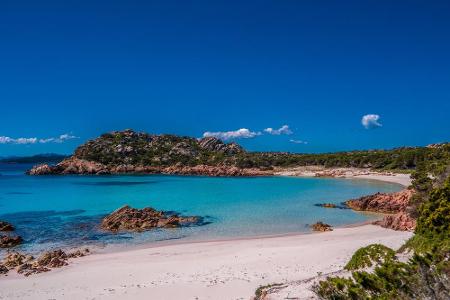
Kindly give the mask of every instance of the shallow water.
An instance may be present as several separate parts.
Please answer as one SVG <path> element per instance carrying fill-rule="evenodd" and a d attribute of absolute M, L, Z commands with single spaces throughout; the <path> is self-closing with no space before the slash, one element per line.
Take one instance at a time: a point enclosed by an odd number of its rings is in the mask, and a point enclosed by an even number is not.
<path fill-rule="evenodd" d="M 13 223 L 17 229 L 17 233 L 25 239 L 25 244 L 17 249 L 35 252 L 55 247 L 67 247 L 83 245 L 98 245 L 137 244 L 174 239 L 195 240 L 204 240 L 302 232 L 310 231 L 309 224 L 321 220 L 334 226 L 345 225 L 375 219 L 376 215 L 364 214 L 344 209 L 329 209 L 313 206 L 317 203 L 329 202 L 338 204 L 348 199 L 378 192 L 393 192 L 401 189 L 400 185 L 367 180 L 279 177 L 237 178 L 221 178 L 151 175 L 143 176 L 25 176 L 24 171 L 31 166 L 25 165 L 0 165 L 0 219 Z M 110 234 L 97 229 L 102 217 L 125 204 L 138 208 L 150 206 L 160 210 L 176 211 L 184 215 L 202 215 L 209 224 L 202 226 L 177 229 L 163 229 L 137 233 Z"/>

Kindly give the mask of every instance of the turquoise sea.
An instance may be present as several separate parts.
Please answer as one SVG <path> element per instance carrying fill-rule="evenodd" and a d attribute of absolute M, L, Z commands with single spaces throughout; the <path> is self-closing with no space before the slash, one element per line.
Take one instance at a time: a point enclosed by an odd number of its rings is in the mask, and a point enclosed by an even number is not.
<path fill-rule="evenodd" d="M 17 249 L 34 252 L 56 247 L 69 247 L 83 245 L 117 245 L 124 244 L 135 245 L 175 239 L 190 240 L 207 240 L 302 232 L 310 232 L 309 225 L 320 220 L 335 226 L 339 226 L 366 221 L 378 217 L 375 215 L 359 213 L 346 209 L 329 209 L 313 206 L 317 203 L 329 202 L 338 204 L 348 199 L 378 192 L 393 192 L 401 189 L 400 185 L 366 180 L 278 177 L 240 178 L 217 178 L 182 176 L 167 176 L 159 175 L 137 176 L 29 176 L 23 174 L 31 165 L 14 165 L 0 164 L 0 220 L 5 220 L 14 224 L 26 243 Z M 177 229 L 161 229 L 140 233 L 130 233 L 112 234 L 101 231 L 98 227 L 102 217 L 125 204 L 138 208 L 150 206 L 160 210 L 174 211 L 186 215 L 197 215 L 205 217 L 207 225 Z"/>

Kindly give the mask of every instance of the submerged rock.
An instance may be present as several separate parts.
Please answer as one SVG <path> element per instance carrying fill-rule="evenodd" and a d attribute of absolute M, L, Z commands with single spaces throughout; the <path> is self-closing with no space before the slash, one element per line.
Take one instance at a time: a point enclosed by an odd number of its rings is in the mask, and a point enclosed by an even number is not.
<path fill-rule="evenodd" d="M 326 208 L 330 208 L 343 209 L 351 209 L 344 203 L 339 204 L 329 203 L 317 203 L 319 204 L 314 204 L 314 206 Z"/>
<path fill-rule="evenodd" d="M 14 247 L 22 243 L 23 241 L 22 237 L 18 236 L 12 236 L 4 235 L 0 235 L 0 248 L 9 248 Z"/>
<path fill-rule="evenodd" d="M 0 231 L 14 231 L 15 229 L 12 224 L 9 223 L 5 221 L 0 221 Z"/>
<path fill-rule="evenodd" d="M 326 208 L 335 208 L 339 207 L 335 204 L 329 203 L 323 203 L 319 204 L 315 204 L 315 206 Z"/>
<path fill-rule="evenodd" d="M 194 225 L 198 224 L 202 222 L 202 218 L 197 216 L 185 217 L 174 214 L 168 215 L 162 211 L 158 211 L 150 207 L 139 209 L 133 208 L 127 205 L 118 209 L 111 214 L 107 216 L 102 220 L 101 227 L 102 229 L 114 232 L 123 231 L 138 231 L 136 232 L 157 228 L 175 228 L 183 226 Z"/>
<path fill-rule="evenodd" d="M 313 231 L 325 232 L 326 231 L 331 231 L 333 230 L 331 225 L 324 223 L 320 221 L 312 225 L 311 224 L 311 228 L 313 229 Z"/>

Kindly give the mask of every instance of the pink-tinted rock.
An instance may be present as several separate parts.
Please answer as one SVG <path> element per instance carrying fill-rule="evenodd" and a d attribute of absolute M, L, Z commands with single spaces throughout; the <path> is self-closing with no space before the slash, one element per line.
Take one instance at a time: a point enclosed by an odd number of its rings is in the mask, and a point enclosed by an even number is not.
<path fill-rule="evenodd" d="M 118 209 L 103 219 L 101 225 L 102 229 L 115 232 L 122 231 L 138 231 L 136 232 L 157 228 L 176 228 L 185 225 L 197 224 L 202 221 L 200 217 L 184 217 L 177 215 L 168 215 L 162 211 L 158 211 L 149 207 L 141 209 L 136 209 L 126 205 Z"/>
<path fill-rule="evenodd" d="M 409 189 L 405 189 L 401 191 L 394 193 L 377 193 L 372 195 L 360 197 L 361 198 L 346 201 L 346 205 L 351 208 L 355 210 L 362 211 L 370 211 L 384 213 L 395 213 L 406 210 L 406 209 L 413 194 L 413 191 Z"/>
<path fill-rule="evenodd" d="M 392 215 L 385 216 L 382 220 L 376 221 L 375 220 L 374 224 L 379 225 L 383 227 L 388 228 L 395 230 L 402 231 L 412 231 L 415 229 L 416 225 L 416 220 L 409 215 L 408 213 L 404 212 L 399 212 L 399 213 Z"/>

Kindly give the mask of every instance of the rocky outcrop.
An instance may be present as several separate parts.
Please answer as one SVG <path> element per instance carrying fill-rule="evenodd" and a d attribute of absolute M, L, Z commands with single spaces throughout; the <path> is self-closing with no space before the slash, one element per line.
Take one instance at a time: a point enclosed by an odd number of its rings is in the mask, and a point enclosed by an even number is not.
<path fill-rule="evenodd" d="M 383 227 L 401 231 L 413 231 L 416 225 L 416 221 L 408 212 L 408 208 L 411 199 L 414 193 L 413 189 L 405 189 L 399 192 L 390 194 L 382 193 L 377 193 L 373 195 L 365 196 L 357 199 L 353 199 L 346 202 L 347 206 L 355 210 L 362 211 L 369 211 L 390 214 L 385 216 L 384 216 L 382 220 L 376 221 L 373 223 Z"/>
<path fill-rule="evenodd" d="M 245 150 L 236 143 L 226 143 L 214 137 L 208 137 L 200 139 L 170 135 L 152 135 L 144 133 L 139 133 L 132 130 L 125 130 L 104 134 L 98 138 L 87 142 L 76 149 L 74 155 L 55 165 L 41 164 L 32 168 L 26 174 L 33 175 L 78 174 L 93 174 L 97 175 L 106 174 L 140 173 L 151 174 L 158 173 L 188 175 L 221 176 L 254 176 L 269 175 L 268 171 L 252 168 L 251 164 L 244 168 L 238 167 L 238 156 L 246 154 Z"/>
<path fill-rule="evenodd" d="M 317 203 L 319 204 L 314 204 L 314 206 L 325 208 L 329 208 L 344 209 L 349 209 L 349 207 L 343 203 L 339 204 L 329 203 Z"/>
<path fill-rule="evenodd" d="M 30 262 L 34 259 L 33 256 L 21 254 L 21 253 L 14 251 L 10 252 L 8 252 L 3 261 L 2 264 L 9 269 L 13 269 L 19 266 Z"/>
<path fill-rule="evenodd" d="M 27 172 L 27 174 L 32 175 L 41 175 L 64 174 L 109 174 L 110 172 L 106 166 L 100 163 L 85 160 L 72 157 L 68 159 L 66 159 L 54 166 L 50 166 L 45 164 L 36 166 Z"/>
<path fill-rule="evenodd" d="M 184 175 L 215 176 L 266 176 L 274 174 L 269 170 L 262 170 L 254 168 L 240 168 L 232 166 L 212 166 L 206 165 L 186 166 L 179 164 L 167 167 L 139 166 L 128 164 L 123 164 L 115 166 L 107 166 L 97 163 L 74 158 L 70 158 L 62 162 L 55 166 L 41 165 L 36 166 L 27 172 L 27 174 L 32 175 L 82 174 L 87 175 L 118 174 L 161 174 Z"/>
<path fill-rule="evenodd" d="M 0 275 L 3 275 L 8 273 L 9 269 L 5 266 L 2 264 L 0 264 Z"/>
<path fill-rule="evenodd" d="M 10 270 L 16 269 L 18 273 L 27 276 L 38 273 L 47 272 L 54 268 L 59 268 L 68 265 L 68 261 L 70 258 L 81 257 L 89 254 L 91 252 L 87 249 L 79 250 L 69 253 L 64 252 L 64 251 L 60 249 L 46 252 L 36 259 L 32 256 L 22 254 L 18 252 L 9 252 L 4 259 L 2 263 L 0 263 L 0 270 L 2 265 L 7 270 L 2 274 L 6 274 Z"/>
<path fill-rule="evenodd" d="M 22 243 L 23 239 L 19 236 L 0 235 L 0 248 L 9 248 L 14 247 Z"/>
<path fill-rule="evenodd" d="M 379 225 L 385 228 L 388 228 L 399 231 L 412 231 L 415 229 L 416 225 L 416 220 L 410 216 L 411 215 L 406 212 L 400 212 L 396 214 L 384 216 L 382 220 L 376 221 L 375 220 L 374 224 Z"/>
<path fill-rule="evenodd" d="M 107 216 L 102 220 L 101 227 L 102 229 L 114 232 L 123 231 L 134 231 L 138 232 L 158 228 L 175 228 L 183 226 L 196 225 L 200 224 L 203 222 L 202 218 L 194 216 L 192 217 L 185 217 L 174 214 L 167 214 L 162 211 L 158 211 L 149 207 L 141 209 L 132 208 L 127 205 L 118 209 L 111 214 Z"/>
<path fill-rule="evenodd" d="M 319 222 L 316 223 L 311 225 L 312 230 L 315 231 L 322 232 L 331 231 L 333 230 L 331 225 L 324 223 L 319 221 Z"/>
<path fill-rule="evenodd" d="M 14 231 L 14 229 L 13 225 L 9 223 L 4 221 L 0 221 L 0 231 Z"/>
<path fill-rule="evenodd" d="M 413 191 L 409 189 L 405 189 L 401 191 L 394 193 L 377 193 L 372 195 L 360 197 L 361 198 L 349 200 L 344 203 L 351 208 L 358 211 L 369 211 L 383 213 L 397 213 L 401 211 L 405 211 L 413 194 Z"/>
<path fill-rule="evenodd" d="M 244 152 L 243 148 L 239 145 L 235 143 L 231 143 L 227 144 L 224 143 L 219 139 L 215 137 L 205 137 L 199 141 L 199 146 L 203 149 L 209 151 L 223 153 L 229 155 L 233 155 Z"/>

